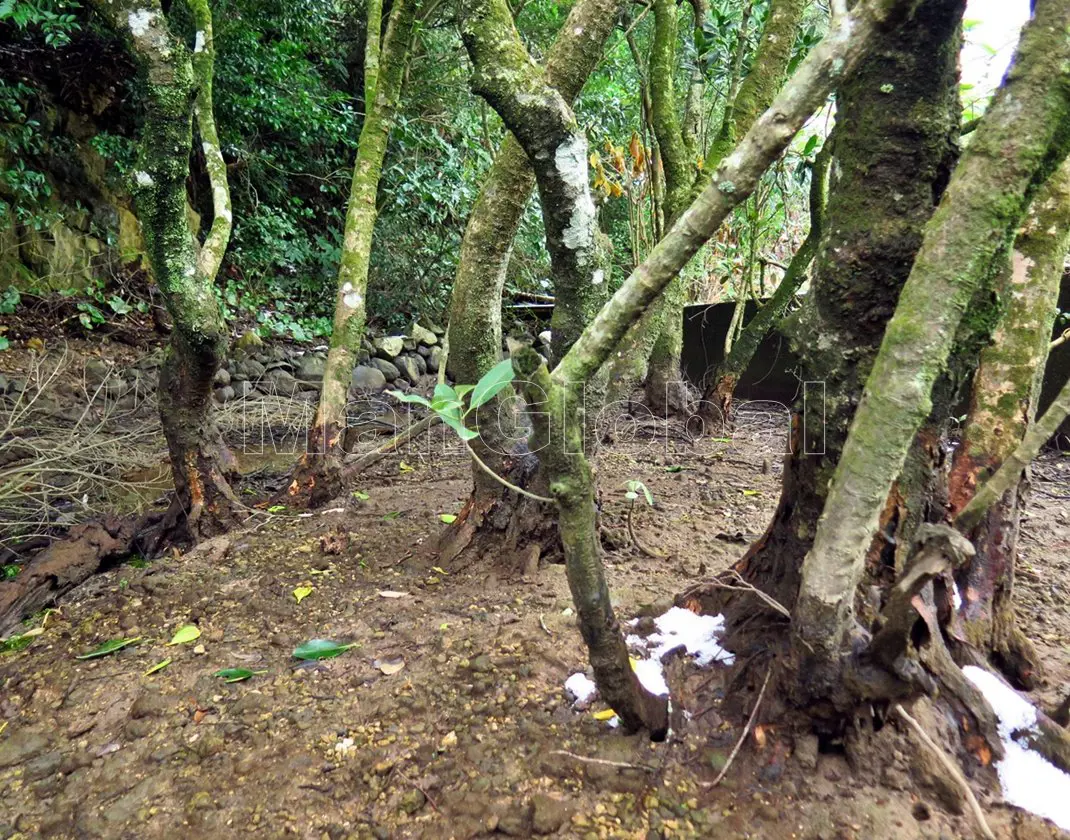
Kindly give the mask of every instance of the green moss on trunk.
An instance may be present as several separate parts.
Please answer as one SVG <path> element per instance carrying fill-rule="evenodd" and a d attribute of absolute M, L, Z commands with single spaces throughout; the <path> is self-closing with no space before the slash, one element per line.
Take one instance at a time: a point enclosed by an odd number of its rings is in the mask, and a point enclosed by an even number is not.
<path fill-rule="evenodd" d="M 865 555 L 890 489 L 901 470 L 912 440 L 930 412 L 933 384 L 946 365 L 959 324 L 976 287 L 1000 247 L 1015 228 L 1034 191 L 1064 157 L 1070 134 L 1070 5 L 1038 4 L 1036 16 L 1026 26 L 1008 76 L 974 135 L 932 219 L 885 334 L 836 470 L 812 548 L 806 559 L 794 619 L 799 640 L 818 667 L 812 674 L 816 689 L 833 677 L 851 621 L 855 589 L 862 576 Z"/>

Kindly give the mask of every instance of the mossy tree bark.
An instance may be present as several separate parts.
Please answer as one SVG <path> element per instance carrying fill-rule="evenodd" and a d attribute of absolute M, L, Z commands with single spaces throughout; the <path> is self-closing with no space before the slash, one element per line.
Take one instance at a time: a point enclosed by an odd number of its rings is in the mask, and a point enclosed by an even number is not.
<path fill-rule="evenodd" d="M 465 230 L 450 302 L 450 370 L 456 382 L 473 384 L 502 358 L 501 299 L 512 244 L 535 183 L 535 175 L 524 149 L 512 133 L 506 136 L 483 185 Z M 496 554 L 511 554 L 534 547 L 540 552 L 557 540 L 540 504 L 508 491 L 473 464 L 473 492 L 455 523 L 444 533 L 440 546 L 444 562 L 450 562 L 469 547 L 479 534 L 488 536 Z M 549 53 L 544 79 L 568 104 L 574 100 L 602 54 L 604 45 L 615 24 L 624 0 L 581 0 L 573 6 Z M 520 487 L 536 486 L 538 471 L 537 459 L 517 436 L 513 399 L 508 392 L 481 408 L 477 415 L 480 437 L 471 443 L 482 461 Z"/>
<path fill-rule="evenodd" d="M 834 81 L 852 72 L 862 57 L 904 8 L 899 3 L 863 1 L 847 16 L 835 22 L 826 38 L 800 66 L 799 72 L 716 171 L 712 180 L 643 263 L 637 268 L 602 309 L 549 376 L 530 348 L 514 356 L 514 370 L 531 384 L 524 393 L 535 419 L 535 445 L 545 444 L 544 468 L 547 482 L 558 505 L 570 582 L 600 689 L 629 726 L 659 726 L 660 717 L 646 706 L 647 694 L 638 689 L 619 628 L 613 616 L 600 559 L 592 477 L 582 450 L 583 424 L 575 388 L 598 372 L 626 332 L 713 233 L 731 210 L 752 193 L 765 170 L 779 156 L 808 117 L 824 101 Z M 539 423 L 539 409 L 550 415 L 547 424 Z"/>
<path fill-rule="evenodd" d="M 740 378 L 749 366 L 760 344 L 777 323 L 781 320 L 807 276 L 807 271 L 817 252 L 823 229 L 822 223 L 827 197 L 827 182 L 833 147 L 833 136 L 829 135 L 812 166 L 809 193 L 810 227 L 807 235 L 789 264 L 775 292 L 747 324 L 733 344 L 729 353 L 717 368 L 704 393 L 700 413 L 721 425 L 730 418 L 735 389 Z"/>
<path fill-rule="evenodd" d="M 1041 2 L 1024 30 L 1012 67 L 956 169 L 937 210 L 926 227 L 925 236 L 882 341 L 832 479 L 812 546 L 803 564 L 799 595 L 793 614 L 794 645 L 806 676 L 803 695 L 828 697 L 842 681 L 842 656 L 852 627 L 856 588 L 863 576 L 867 551 L 894 481 L 898 478 L 917 431 L 930 413 L 933 384 L 944 369 L 964 313 L 983 275 L 1018 225 L 1032 195 L 1065 156 L 1070 122 L 1070 4 Z"/>
<path fill-rule="evenodd" d="M 366 293 L 374 229 L 378 213 L 377 196 L 383 161 L 403 83 L 405 62 L 411 38 L 416 0 L 394 0 L 380 51 L 374 50 L 378 39 L 372 33 L 377 2 L 369 3 L 369 32 L 365 76 L 366 91 L 373 99 L 364 118 L 355 161 L 345 225 L 341 261 L 338 274 L 332 331 L 317 410 L 308 433 L 306 450 L 299 461 L 286 493 L 292 506 L 319 505 L 337 496 L 342 486 L 342 445 L 347 397 L 366 323 Z"/>
<path fill-rule="evenodd" d="M 95 0 L 93 7 L 119 34 L 125 35 L 143 87 L 144 119 L 132 192 L 154 275 L 175 325 L 157 389 L 161 423 L 167 441 L 175 487 L 173 504 L 148 549 L 155 550 L 164 540 L 193 541 L 225 531 L 238 520 L 239 504 L 226 478 L 236 470 L 234 460 L 213 421 L 211 409 L 212 380 L 225 351 L 225 328 L 212 286 L 230 231 L 229 197 L 211 110 L 211 82 L 214 54 L 211 41 L 211 16 L 205 3 L 193 0 L 191 8 L 198 30 L 193 52 L 172 30 L 158 0 Z M 200 256 L 187 220 L 187 191 L 193 115 L 196 111 L 212 185 L 215 218 Z"/>
<path fill-rule="evenodd" d="M 953 514 L 968 504 L 977 489 L 1014 451 L 1033 422 L 1058 301 L 1064 261 L 1070 239 L 1070 164 L 1065 162 L 1036 195 L 996 285 L 1004 310 L 989 345 L 982 352 L 973 383 L 971 405 L 963 437 L 952 462 L 950 495 Z M 962 575 L 962 606 L 959 612 L 964 636 L 976 650 L 986 651 L 1005 676 L 1020 687 L 1033 687 L 1041 666 L 1032 644 L 1017 628 L 1012 607 L 1015 559 L 1020 517 L 1027 486 L 1021 479 L 990 507 L 981 522 L 967 529 L 977 553 Z"/>
<path fill-rule="evenodd" d="M 853 413 L 883 333 L 922 240 L 924 226 L 933 213 L 954 154 L 958 122 L 957 49 L 962 0 L 937 0 L 925 3 L 910 20 L 881 40 L 857 72 L 837 90 L 838 111 L 829 196 L 809 294 L 785 328 L 802 360 L 806 388 L 794 415 L 779 504 L 767 531 L 735 566 L 747 579 L 787 606 L 796 601 L 801 563 L 812 542 L 815 524 L 824 508 L 830 479 L 839 459 Z"/>

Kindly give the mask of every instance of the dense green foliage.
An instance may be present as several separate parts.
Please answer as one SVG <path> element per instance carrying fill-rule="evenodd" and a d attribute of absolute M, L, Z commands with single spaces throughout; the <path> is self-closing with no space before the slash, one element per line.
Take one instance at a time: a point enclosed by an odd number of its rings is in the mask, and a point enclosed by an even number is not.
<path fill-rule="evenodd" d="M 218 0 L 213 6 L 216 45 L 215 110 L 233 201 L 234 233 L 216 286 L 228 321 L 254 323 L 264 333 L 316 341 L 328 334 L 351 169 L 362 122 L 364 11 L 362 0 Z M 21 253 L 30 229 L 47 239 L 60 224 L 104 243 L 106 253 L 88 258 L 89 269 L 73 278 L 42 278 L 41 259 L 13 259 L 24 293 L 78 292 L 79 322 L 86 330 L 140 308 L 150 297 L 141 277 L 124 268 L 131 254 L 111 205 L 128 203 L 140 111 L 132 71 L 107 31 L 71 0 L 3 0 L 0 4 L 0 33 L 14 45 L 21 62 L 0 57 L 0 213 L 13 232 L 11 249 Z M 369 317 L 379 327 L 398 330 L 420 315 L 443 321 L 465 224 L 504 132 L 498 117 L 469 91 L 469 66 L 457 34 L 452 5 L 429 3 L 420 12 L 400 107 L 383 171 L 368 294 Z M 653 18 L 638 8 L 626 13 L 576 105 L 590 144 L 601 226 L 613 242 L 614 277 L 624 277 L 656 242 L 652 201 L 655 149 L 643 112 L 642 91 L 653 34 Z M 688 269 L 692 298 L 705 300 L 763 291 L 757 259 L 786 260 L 802 233 L 804 184 L 790 175 L 800 167 L 789 159 Z M 705 147 L 715 138 L 733 82 L 733 58 L 745 73 L 769 3 L 719 0 L 696 32 L 682 25 L 677 88 L 685 91 L 696 67 L 706 88 L 697 132 Z M 548 292 L 548 264 L 537 201 L 533 198 L 512 251 L 506 289 Z M 532 55 L 542 61 L 567 13 L 567 5 L 541 0 L 521 6 L 516 22 Z M 202 218 L 211 218 L 211 190 L 197 141 L 191 159 L 190 206 Z M 800 59 L 824 27 L 816 8 L 795 51 Z M 180 3 L 170 12 L 192 46 L 195 36 Z M 92 177 L 66 170 L 63 158 L 76 158 Z M 105 69 L 86 59 L 91 54 L 116 59 Z M 85 91 L 74 99 L 67 97 L 59 80 Z"/>

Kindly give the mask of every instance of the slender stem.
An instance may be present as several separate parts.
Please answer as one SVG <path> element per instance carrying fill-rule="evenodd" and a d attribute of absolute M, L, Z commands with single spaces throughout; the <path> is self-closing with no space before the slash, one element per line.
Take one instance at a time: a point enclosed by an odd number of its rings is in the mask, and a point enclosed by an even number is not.
<path fill-rule="evenodd" d="M 555 500 L 551 498 L 538 495 L 525 490 L 513 484 L 493 471 L 488 465 L 483 462 L 467 442 L 465 444 L 468 451 L 475 462 L 485 473 L 509 489 L 521 495 L 532 499 L 536 501 L 554 504 Z"/>
<path fill-rule="evenodd" d="M 723 780 L 752 727 L 756 718 L 767 686 L 772 672 L 771 667 L 766 675 L 748 720 L 740 737 L 732 751 L 724 767 L 709 787 L 715 787 Z"/>

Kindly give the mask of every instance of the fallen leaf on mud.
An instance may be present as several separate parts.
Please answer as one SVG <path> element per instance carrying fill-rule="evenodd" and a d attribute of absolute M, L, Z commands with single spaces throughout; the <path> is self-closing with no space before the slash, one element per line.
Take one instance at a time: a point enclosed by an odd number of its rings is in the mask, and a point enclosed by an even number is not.
<path fill-rule="evenodd" d="M 96 648 L 84 654 L 76 656 L 76 659 L 85 660 L 102 657 L 118 651 L 126 647 L 134 644 L 140 641 L 141 637 L 133 637 L 133 638 L 109 640 Z"/>
<path fill-rule="evenodd" d="M 313 586 L 299 586 L 293 590 L 293 594 L 298 604 L 300 604 L 302 600 L 310 595 L 313 591 Z"/>
<path fill-rule="evenodd" d="M 345 644 L 323 639 L 312 639 L 298 646 L 293 652 L 294 658 L 305 660 L 317 660 L 336 657 L 360 643 L 356 642 Z"/>
<path fill-rule="evenodd" d="M 440 514 L 438 518 L 445 524 L 451 524 L 455 522 L 457 518 L 456 515 L 450 514 Z"/>
<path fill-rule="evenodd" d="M 744 489 L 741 491 L 744 496 L 750 497 L 760 495 L 760 491 L 753 489 Z"/>
<path fill-rule="evenodd" d="M 404 461 L 399 462 L 399 472 L 404 473 L 415 471 L 413 467 Z"/>
<path fill-rule="evenodd" d="M 373 664 L 385 675 L 389 676 L 400 672 L 405 666 L 405 661 L 401 656 L 396 658 L 383 660 L 375 660 Z"/>
<path fill-rule="evenodd" d="M 398 519 L 402 515 L 402 511 L 394 511 L 386 514 L 382 517 L 384 521 L 392 521 Z"/>
<path fill-rule="evenodd" d="M 612 709 L 606 709 L 591 713 L 595 720 L 602 721 L 609 720 L 616 716 L 616 712 Z"/>
<path fill-rule="evenodd" d="M 369 494 L 360 491 L 354 490 L 351 494 L 353 498 L 357 499 L 359 501 L 366 501 L 370 499 Z"/>
<path fill-rule="evenodd" d="M 382 590 L 377 593 L 381 597 L 391 599 L 397 599 L 407 597 L 409 593 L 400 591 Z"/>
<path fill-rule="evenodd" d="M 433 566 L 432 571 L 444 576 L 448 576 L 448 572 L 438 566 Z"/>
<path fill-rule="evenodd" d="M 234 683 L 249 680 L 252 676 L 266 674 L 266 670 L 255 671 L 243 668 L 229 668 L 220 670 L 214 673 L 213 676 L 223 678 L 226 683 Z"/>
<path fill-rule="evenodd" d="M 445 751 L 457 745 L 458 741 L 457 735 L 455 731 L 451 731 L 441 738 L 439 745 L 439 751 Z"/>
<path fill-rule="evenodd" d="M 162 670 L 172 663 L 173 659 L 169 657 L 147 669 L 142 676 L 149 676 Z"/>
<path fill-rule="evenodd" d="M 196 625 L 189 624 L 181 627 L 177 630 L 168 645 L 170 646 L 188 643 L 200 637 L 201 632 Z"/>
<path fill-rule="evenodd" d="M 25 638 L 32 638 L 40 635 L 45 632 L 44 626 L 40 626 L 27 631 L 26 633 L 20 634 Z"/>

